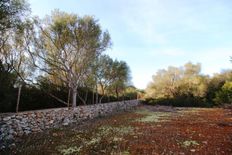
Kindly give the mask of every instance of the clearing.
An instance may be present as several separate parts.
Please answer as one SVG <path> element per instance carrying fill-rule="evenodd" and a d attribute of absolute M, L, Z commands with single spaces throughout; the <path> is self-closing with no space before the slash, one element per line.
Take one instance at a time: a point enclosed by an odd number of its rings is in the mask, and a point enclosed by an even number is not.
<path fill-rule="evenodd" d="M 138 155 L 142 154 L 146 155 L 175 154 L 183 155 L 196 154 L 232 154 L 232 109 L 212 108 L 177 108 L 158 106 L 139 106 L 136 111 L 119 113 L 119 114 L 107 117 L 95 119 L 84 123 L 80 125 L 74 125 L 46 131 L 42 133 L 38 133 L 23 137 L 21 141 L 16 144 L 15 148 L 0 153 L 1 154 L 34 154 L 32 155 L 41 154 L 62 154 L 66 155 L 70 154 L 91 155 Z"/>

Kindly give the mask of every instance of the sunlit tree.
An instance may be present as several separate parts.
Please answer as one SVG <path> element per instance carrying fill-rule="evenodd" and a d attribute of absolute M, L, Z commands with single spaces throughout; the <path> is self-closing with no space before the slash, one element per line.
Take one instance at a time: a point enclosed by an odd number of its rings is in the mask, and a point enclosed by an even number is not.
<path fill-rule="evenodd" d="M 37 22 L 36 24 L 38 31 L 34 41 L 34 45 L 35 49 L 31 54 L 31 56 L 38 59 L 39 64 L 34 64 L 41 67 L 39 68 L 44 71 L 48 74 L 55 75 L 56 78 L 65 83 L 66 83 L 71 90 L 72 94 L 72 106 L 75 107 L 76 103 L 77 89 L 81 81 L 86 74 L 93 61 L 105 50 L 110 46 L 110 37 L 107 31 L 103 32 L 100 27 L 97 20 L 90 16 L 80 17 L 76 15 L 63 12 L 56 10 L 42 22 Z"/>

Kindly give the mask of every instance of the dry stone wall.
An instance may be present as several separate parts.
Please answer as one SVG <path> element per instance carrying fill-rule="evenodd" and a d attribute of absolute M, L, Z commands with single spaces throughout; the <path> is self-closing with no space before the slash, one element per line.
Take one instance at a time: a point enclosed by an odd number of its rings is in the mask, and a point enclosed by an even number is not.
<path fill-rule="evenodd" d="M 32 133 L 40 132 L 46 129 L 52 128 L 56 127 L 69 125 L 71 123 L 79 122 L 101 116 L 106 116 L 119 111 L 128 110 L 132 109 L 140 104 L 138 100 L 131 100 L 129 101 L 119 102 L 115 102 L 103 104 L 99 104 L 83 106 L 79 106 L 75 108 L 61 108 L 41 110 L 33 111 L 29 111 L 17 113 L 8 113 L 0 114 L 0 149 L 7 147 L 11 144 L 13 144 L 14 140 L 18 137 Z"/>

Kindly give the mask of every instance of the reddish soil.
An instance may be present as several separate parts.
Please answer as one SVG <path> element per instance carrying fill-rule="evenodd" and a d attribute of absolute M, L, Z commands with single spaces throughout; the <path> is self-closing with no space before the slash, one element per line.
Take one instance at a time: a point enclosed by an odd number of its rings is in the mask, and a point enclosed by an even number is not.
<path fill-rule="evenodd" d="M 156 126 L 152 124 L 142 123 L 136 123 L 133 125 L 139 127 L 138 131 L 144 133 L 138 137 L 138 140 L 132 137 L 128 137 L 130 147 L 130 153 L 133 154 L 198 154 L 219 154 L 232 154 L 232 111 L 223 109 L 216 108 L 212 109 L 202 109 L 179 109 L 178 114 L 172 113 L 172 114 L 168 121 L 156 123 Z M 191 140 L 196 141 L 199 145 L 188 146 L 182 145 L 184 141 L 189 141 Z M 180 112 L 183 111 L 183 113 Z"/>

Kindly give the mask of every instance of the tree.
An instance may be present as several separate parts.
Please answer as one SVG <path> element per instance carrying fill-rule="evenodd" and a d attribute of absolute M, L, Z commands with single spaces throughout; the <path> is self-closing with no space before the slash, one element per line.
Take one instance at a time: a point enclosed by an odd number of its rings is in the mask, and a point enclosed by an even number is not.
<path fill-rule="evenodd" d="M 127 86 L 125 90 L 125 96 L 129 98 L 130 100 L 134 99 L 138 99 L 139 97 L 140 92 L 136 87 L 132 86 Z"/>
<path fill-rule="evenodd" d="M 123 93 L 123 97 L 124 96 L 124 92 L 126 88 L 130 83 L 130 71 L 129 67 L 126 62 L 122 61 L 119 61 L 115 60 L 113 65 L 114 68 L 113 69 L 115 73 L 115 76 L 113 81 L 110 87 L 110 89 L 114 89 L 113 90 L 116 95 L 117 99 L 119 99 L 119 94 Z"/>
<path fill-rule="evenodd" d="M 227 104 L 229 103 L 230 105 L 232 102 L 232 81 L 226 81 L 224 85 L 222 86 L 221 91 L 220 89 L 217 93 L 216 91 L 216 97 L 214 99 L 215 103 L 218 104 L 228 103 Z"/>
<path fill-rule="evenodd" d="M 15 32 L 14 40 L 12 45 L 12 49 L 11 53 L 16 55 L 16 60 L 14 64 L 13 62 L 13 68 L 17 75 L 16 87 L 18 87 L 18 91 L 16 108 L 16 112 L 20 111 L 19 110 L 19 106 L 22 86 L 33 81 L 33 73 L 35 69 L 33 66 L 31 61 L 28 55 L 27 50 L 30 43 L 29 42 L 30 39 L 32 39 L 30 33 L 31 29 L 33 29 L 33 26 L 30 20 L 27 20 L 24 24 L 23 22 L 23 27 L 18 31 Z"/>
<path fill-rule="evenodd" d="M 99 85 L 101 95 L 102 95 L 99 101 L 101 103 L 104 96 L 105 96 L 106 90 L 111 84 L 114 80 L 116 75 L 114 68 L 114 63 L 113 59 L 112 59 L 107 55 L 102 55 L 96 60 L 96 64 L 95 69 L 96 69 L 95 74 L 98 87 Z M 98 91 L 97 92 L 98 94 Z"/>
<path fill-rule="evenodd" d="M 83 78 L 83 79 L 80 83 L 78 87 L 82 90 L 82 94 L 79 93 L 81 92 L 77 92 L 77 94 L 79 98 L 82 102 L 85 106 L 86 105 L 88 97 L 89 92 L 92 91 L 93 93 L 92 99 L 93 98 L 92 102 L 94 105 L 94 91 L 96 83 L 94 75 L 92 71 L 92 68 L 90 68 L 89 72 L 87 72 Z"/>
<path fill-rule="evenodd" d="M 35 48 L 31 55 L 33 58 L 37 58 L 37 62 L 41 62 L 37 65 L 35 60 L 34 62 L 37 67 L 38 66 L 44 65 L 40 69 L 51 75 L 55 75 L 58 79 L 68 85 L 72 92 L 72 106 L 75 107 L 76 105 L 77 88 L 84 76 L 95 59 L 105 50 L 110 46 L 110 37 L 108 31 L 102 32 L 97 20 L 92 17 L 88 16 L 80 17 L 74 14 L 70 14 L 56 10 L 42 23 L 37 21 L 36 26 L 39 31 L 35 34 L 34 45 Z"/>
<path fill-rule="evenodd" d="M 147 97 L 162 98 L 171 98 L 178 94 L 179 92 L 179 84 L 181 77 L 183 73 L 181 72 L 183 71 L 178 68 L 174 67 L 168 67 L 168 70 L 160 70 L 152 77 L 154 81 L 149 84 L 147 90 L 146 88 Z"/>
<path fill-rule="evenodd" d="M 182 78 L 180 83 L 181 93 L 187 96 L 200 97 L 205 97 L 207 90 L 207 78 L 204 76 L 200 75 L 201 67 L 201 66 L 199 63 L 197 64 L 196 65 L 189 62 L 184 65 L 184 69 Z"/>
<path fill-rule="evenodd" d="M 128 83 L 129 85 L 130 75 L 129 66 L 123 61 L 119 61 L 111 59 L 108 55 L 101 55 L 97 61 L 96 70 L 96 78 L 97 83 L 99 86 L 101 95 L 102 95 L 100 99 L 100 103 L 107 92 L 110 93 L 110 92 L 116 95 L 117 99 L 119 98 L 119 94 L 124 91 L 124 90 Z"/>
<path fill-rule="evenodd" d="M 27 59 L 25 52 L 26 52 L 26 47 L 25 45 L 26 43 L 24 39 L 26 31 L 29 27 L 30 23 L 27 19 L 27 14 L 29 11 L 29 5 L 23 0 L 4 0 L 0 2 L 0 36 L 0 58 L 5 65 L 7 65 L 9 73 L 8 74 L 12 72 L 16 73 L 17 77 L 17 81 L 14 85 L 19 88 L 18 90 L 18 94 L 16 108 L 16 112 L 18 112 L 18 110 L 20 99 L 21 89 L 22 85 L 25 81 L 26 75 L 26 71 L 28 70 Z"/>
<path fill-rule="evenodd" d="M 1 112 L 6 112 L 13 107 L 14 103 L 14 97 L 15 97 L 13 93 L 14 87 L 15 82 L 17 78 L 17 76 L 14 71 L 9 72 L 8 68 L 9 69 L 7 64 L 3 64 L 1 60 L 0 61 L 0 106 Z"/>
<path fill-rule="evenodd" d="M 221 91 L 221 89 L 226 82 L 227 81 L 232 81 L 232 71 L 230 70 L 226 70 L 222 72 L 217 74 L 214 74 L 213 77 L 209 78 L 207 94 L 207 98 L 208 102 L 215 102 L 215 100 L 217 92 Z M 217 102 L 216 104 L 218 104 Z"/>
<path fill-rule="evenodd" d="M 184 101 L 188 102 L 196 102 L 196 103 L 200 102 L 204 102 L 205 97 L 206 97 L 208 82 L 206 77 L 200 74 L 201 67 L 200 64 L 197 64 L 187 63 L 182 67 L 170 67 L 169 66 L 167 70 L 159 70 L 153 77 L 153 81 L 149 84 L 147 89 L 146 90 L 146 97 L 148 98 L 159 99 L 157 100 L 163 99 L 168 101 L 183 102 L 182 104 L 189 104 Z"/>

